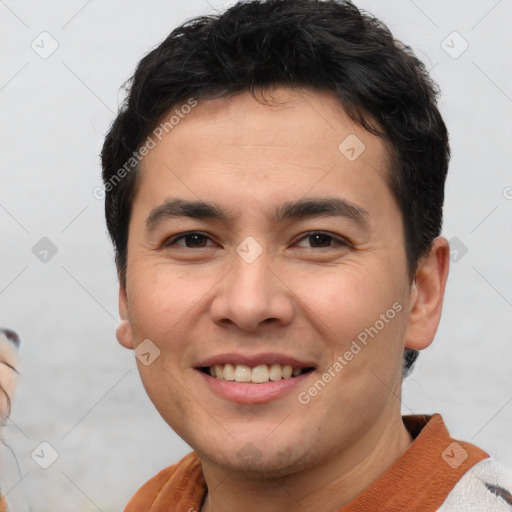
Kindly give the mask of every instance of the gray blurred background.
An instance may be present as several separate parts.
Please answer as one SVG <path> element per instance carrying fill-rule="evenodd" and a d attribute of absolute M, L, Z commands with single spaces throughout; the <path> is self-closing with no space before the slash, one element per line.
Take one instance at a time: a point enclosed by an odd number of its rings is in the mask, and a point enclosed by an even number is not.
<path fill-rule="evenodd" d="M 171 431 L 152 406 L 141 385 L 132 353 L 121 348 L 115 339 L 118 288 L 111 246 L 106 235 L 102 202 L 93 196 L 93 190 L 101 184 L 99 154 L 104 136 L 123 96 L 119 86 L 131 75 L 138 60 L 187 18 L 216 11 L 234 3 L 215 0 L 132 1 L 96 0 L 65 1 L 5 0 L 0 1 L 0 324 L 16 329 L 21 337 L 21 381 L 11 417 L 4 434 L 8 448 L 3 448 L 1 484 L 13 511 L 118 512 L 143 482 L 190 451 L 189 447 Z M 512 235 L 512 51 L 512 1 L 356 0 L 356 4 L 381 18 L 399 38 L 414 48 L 442 89 L 440 107 L 450 132 L 453 155 L 447 185 L 444 232 L 454 249 L 442 321 L 434 344 L 420 356 L 415 372 L 404 384 L 403 413 L 441 413 L 453 436 L 477 444 L 503 462 L 512 466 Z"/>

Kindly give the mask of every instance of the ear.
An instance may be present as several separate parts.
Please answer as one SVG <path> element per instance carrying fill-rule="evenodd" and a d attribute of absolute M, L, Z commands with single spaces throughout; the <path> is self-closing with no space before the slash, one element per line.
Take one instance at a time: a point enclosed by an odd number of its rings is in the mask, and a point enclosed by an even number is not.
<path fill-rule="evenodd" d="M 410 307 L 407 331 L 405 338 L 405 347 L 410 349 L 421 350 L 426 348 L 432 343 L 440 322 L 445 289 L 449 268 L 449 242 L 443 237 L 436 237 L 433 242 L 430 252 L 420 260 L 414 282 L 411 287 L 410 300 Z"/>
<path fill-rule="evenodd" d="M 134 349 L 133 338 L 133 334 L 129 318 L 128 311 L 128 306 L 127 295 L 125 287 L 120 285 L 119 292 L 119 306 L 120 322 L 116 330 L 116 336 L 119 343 L 124 347 L 128 349 Z"/>

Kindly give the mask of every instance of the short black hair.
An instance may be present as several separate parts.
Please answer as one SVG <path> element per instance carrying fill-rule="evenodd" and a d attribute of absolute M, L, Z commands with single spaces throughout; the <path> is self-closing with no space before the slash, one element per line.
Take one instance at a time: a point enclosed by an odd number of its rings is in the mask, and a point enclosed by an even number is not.
<path fill-rule="evenodd" d="M 428 253 L 433 241 L 441 232 L 445 182 L 450 156 L 447 130 L 437 106 L 438 87 L 410 48 L 394 38 L 387 26 L 375 17 L 359 9 L 349 0 L 242 0 L 221 14 L 195 17 L 173 30 L 167 38 L 140 61 L 133 76 L 125 85 L 128 94 L 106 137 L 101 155 L 105 190 L 105 209 L 107 228 L 114 245 L 117 270 L 121 286 L 126 286 L 127 242 L 132 203 L 136 193 L 140 156 L 138 150 L 165 115 L 174 107 L 187 101 L 232 96 L 249 90 L 256 99 L 256 91 L 278 86 L 301 87 L 332 93 L 338 99 L 350 118 L 385 141 L 391 157 L 387 182 L 403 214 L 408 274 L 412 283 L 420 258 Z M 404 356 L 404 376 L 409 373 L 418 355 L 417 351 L 406 349 Z"/>

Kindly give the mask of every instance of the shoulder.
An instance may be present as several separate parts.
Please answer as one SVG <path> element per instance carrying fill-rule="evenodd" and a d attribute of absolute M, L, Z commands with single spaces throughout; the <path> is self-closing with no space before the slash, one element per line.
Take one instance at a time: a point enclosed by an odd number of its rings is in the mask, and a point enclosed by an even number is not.
<path fill-rule="evenodd" d="M 195 488 L 203 483 L 201 466 L 199 458 L 195 452 L 191 452 L 180 460 L 179 462 L 164 469 L 148 481 L 138 490 L 125 507 L 124 512 L 139 512 L 143 510 L 150 510 L 162 496 L 165 496 L 165 500 L 178 500 L 182 498 L 184 493 Z"/>
<path fill-rule="evenodd" d="M 453 488 L 438 512 L 512 512 L 512 468 L 506 467 L 493 458 L 489 457 L 477 463 L 467 471 Z"/>

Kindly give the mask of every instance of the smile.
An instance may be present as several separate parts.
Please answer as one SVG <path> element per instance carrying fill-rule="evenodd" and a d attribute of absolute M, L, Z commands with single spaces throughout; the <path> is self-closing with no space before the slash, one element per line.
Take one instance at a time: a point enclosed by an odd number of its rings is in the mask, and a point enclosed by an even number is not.
<path fill-rule="evenodd" d="M 313 367 L 304 368 L 298 367 L 294 368 L 290 365 L 272 364 L 262 364 L 252 367 L 242 364 L 236 364 L 227 363 L 223 364 L 217 364 L 207 367 L 202 367 L 200 370 L 214 378 L 241 383 L 250 383 L 263 384 L 272 381 L 279 381 L 282 379 L 289 379 L 297 377 L 304 373 L 312 371 Z"/>

